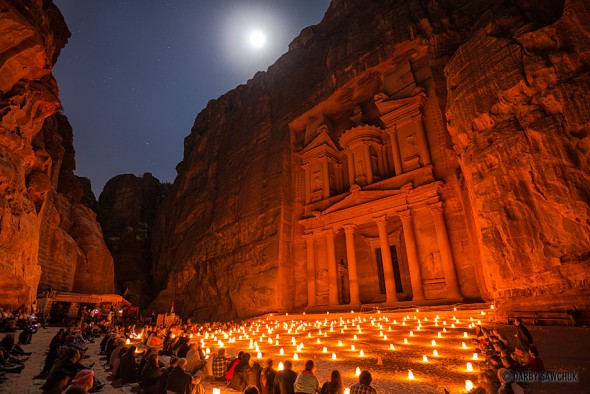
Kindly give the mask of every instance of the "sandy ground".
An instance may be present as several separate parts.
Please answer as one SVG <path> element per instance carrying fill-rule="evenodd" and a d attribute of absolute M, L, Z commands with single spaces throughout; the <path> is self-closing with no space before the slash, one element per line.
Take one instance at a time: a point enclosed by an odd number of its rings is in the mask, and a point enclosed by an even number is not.
<path fill-rule="evenodd" d="M 467 372 L 464 365 L 471 360 L 477 372 L 480 363 L 472 360 L 472 349 L 461 349 L 462 336 L 470 314 L 476 319 L 480 317 L 472 312 L 438 312 L 420 313 L 419 318 L 428 317 L 428 321 L 422 323 L 421 331 L 415 331 L 412 312 L 407 326 L 400 326 L 406 313 L 375 315 L 362 314 L 367 321 L 361 325 L 362 335 L 352 329 L 351 324 L 343 334 L 337 328 L 332 333 L 324 329 L 325 337 L 315 329 L 298 333 L 297 342 L 305 344 L 298 361 L 294 361 L 294 370 L 299 371 L 308 357 L 316 360 L 318 367 L 317 374 L 321 382 L 326 381 L 333 368 L 341 371 L 345 385 L 349 386 L 357 380 L 354 372 L 357 367 L 370 370 L 375 378 L 374 384 L 379 394 L 411 392 L 415 394 L 426 393 L 442 393 L 444 387 L 452 393 L 462 393 L 465 379 L 476 381 L 476 374 Z M 590 393 L 590 327 L 529 327 L 548 370 L 577 371 L 580 379 L 578 383 L 529 384 L 525 389 L 527 393 Z M 25 350 L 33 352 L 21 374 L 9 374 L 9 380 L 0 385 L 0 393 L 25 393 L 38 394 L 43 381 L 32 378 L 40 372 L 49 343 L 58 328 L 49 328 L 34 335 L 32 344 L 25 346 Z M 107 382 L 101 393 L 132 393 L 132 385 L 123 386 L 113 381 L 103 367 L 103 359 L 99 358 L 99 340 L 89 346 L 87 364 L 95 363 L 94 369 L 97 378 Z M 285 351 L 285 356 L 279 356 L 277 346 L 259 342 L 263 358 L 272 357 L 276 362 L 289 358 L 296 349 L 290 347 L 291 333 L 275 331 L 273 335 L 280 333 L 280 345 Z M 345 321 L 360 315 L 340 314 L 325 315 L 287 316 L 269 318 L 271 322 L 278 320 L 279 324 L 293 320 L 311 323 L 341 318 Z M 247 349 L 249 340 L 224 343 L 229 355 L 235 355 L 240 350 L 246 350 L 256 357 L 256 351 Z M 436 314 L 440 314 L 440 321 L 448 318 L 448 330 L 441 339 L 436 336 L 441 327 L 434 327 L 433 319 Z M 236 392 L 206 381 L 204 385 L 207 394 L 211 393 L 213 387 L 220 388 L 223 394 Z M 515 330 L 513 326 L 497 325 L 498 329 L 512 340 Z M 381 320 L 384 329 L 370 324 L 370 315 L 377 319 L 389 318 L 388 324 Z M 449 328 L 453 314 L 462 321 L 455 329 Z M 432 356 L 431 339 L 436 339 L 439 357 Z M 412 369 L 416 377 L 414 381 L 407 380 L 408 369 Z M 210 339 L 205 344 L 215 351 L 216 340 Z M 387 341 L 379 335 L 379 330 L 388 335 Z M 337 353 L 337 361 L 331 359 L 331 352 Z M 428 355 L 428 363 L 422 362 L 422 355 Z M 358 356 L 360 348 L 364 350 L 365 357 Z M 394 343 L 395 351 L 389 350 L 389 343 Z M 328 347 L 329 353 L 322 352 L 324 345 Z M 404 344 L 403 338 L 409 338 L 408 346 Z M 413 329 L 415 336 L 409 337 L 409 331 Z M 353 341 L 352 334 L 357 333 L 358 339 Z M 337 346 L 338 339 L 344 343 L 342 347 Z M 355 344 L 355 351 L 350 350 L 350 344 Z M 380 357 L 384 365 L 377 365 Z M 398 325 L 391 324 L 396 318 Z M 482 322 L 489 327 L 493 325 Z M 313 338 L 308 337 L 310 331 Z M 318 337 L 321 343 L 317 344 Z"/>

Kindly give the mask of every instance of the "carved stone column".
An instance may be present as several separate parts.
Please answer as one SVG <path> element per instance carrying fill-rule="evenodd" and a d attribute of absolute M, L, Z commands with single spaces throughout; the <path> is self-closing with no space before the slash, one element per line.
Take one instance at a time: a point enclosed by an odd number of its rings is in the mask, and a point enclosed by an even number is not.
<path fill-rule="evenodd" d="M 350 304 L 355 306 L 360 305 L 359 289 L 357 271 L 356 251 L 355 244 L 354 234 L 356 227 L 355 225 L 346 225 L 343 226 L 345 233 L 346 241 L 346 245 L 348 265 L 348 270 L 350 293 Z"/>
<path fill-rule="evenodd" d="M 316 305 L 316 277 L 315 254 L 315 236 L 312 232 L 303 236 L 306 240 L 307 252 L 307 279 L 308 306 L 311 307 Z"/>
<path fill-rule="evenodd" d="M 328 261 L 328 276 L 329 298 L 329 306 L 339 305 L 338 270 L 335 252 L 335 235 L 334 230 L 330 229 L 325 232 L 326 244 L 327 255 Z"/>
<path fill-rule="evenodd" d="M 367 184 L 372 184 L 374 180 L 373 175 L 373 171 L 371 158 L 370 149 L 370 143 L 366 142 L 363 145 L 363 154 L 366 165 L 366 170 Z"/>
<path fill-rule="evenodd" d="M 423 166 L 431 164 L 431 159 L 425 132 L 423 124 L 421 115 L 412 116 L 412 120 L 416 128 L 416 140 L 418 145 L 421 158 L 423 162 Z"/>
<path fill-rule="evenodd" d="M 395 171 L 395 175 L 398 176 L 403 173 L 401 158 L 397 136 L 397 130 L 394 125 L 390 132 L 390 138 L 392 149 L 392 153 Z"/>
<path fill-rule="evenodd" d="M 385 155 L 384 153 L 384 149 L 386 149 L 382 146 L 378 146 L 377 148 L 378 160 L 380 179 L 382 180 L 387 178 L 387 173 L 386 168 L 387 168 Z"/>
<path fill-rule="evenodd" d="M 396 294 L 395 280 L 392 263 L 388 232 L 387 229 L 386 216 L 382 216 L 374 219 L 378 227 L 381 250 L 382 261 L 386 292 L 386 303 L 393 303 L 398 302 Z"/>
<path fill-rule="evenodd" d="M 456 272 L 455 265 L 453 260 L 451 247 L 445 222 L 442 201 L 434 204 L 428 205 L 432 214 L 441 257 L 441 261 L 443 268 L 447 290 L 447 298 L 461 298 L 461 295 Z"/>
<path fill-rule="evenodd" d="M 409 209 L 399 213 L 403 228 L 409 269 L 413 296 L 413 301 L 425 300 L 420 266 L 418 258 L 414 229 L 412 218 L 412 211 Z"/>
<path fill-rule="evenodd" d="M 323 199 L 326 199 L 330 197 L 330 187 L 329 170 L 328 161 L 326 157 L 321 158 L 322 165 L 323 179 L 323 187 L 324 191 L 323 195 Z"/>
<path fill-rule="evenodd" d="M 304 169 L 305 174 L 305 178 L 304 182 L 305 182 L 304 188 L 305 192 L 305 204 L 310 204 L 311 200 L 311 182 L 310 165 L 308 164 L 304 164 L 302 168 Z"/>
<path fill-rule="evenodd" d="M 354 157 L 351 151 L 346 151 L 347 157 L 348 170 L 349 180 L 349 188 L 351 188 L 355 183 L 355 168 Z"/>

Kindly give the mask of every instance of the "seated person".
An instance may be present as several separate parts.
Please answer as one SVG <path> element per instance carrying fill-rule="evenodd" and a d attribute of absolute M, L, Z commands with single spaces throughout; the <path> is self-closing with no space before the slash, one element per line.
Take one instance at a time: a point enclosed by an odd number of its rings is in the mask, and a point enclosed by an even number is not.
<path fill-rule="evenodd" d="M 529 349 L 529 354 L 531 358 L 529 360 L 524 366 L 527 370 L 535 372 L 540 372 L 545 370 L 543 361 L 539 358 L 539 354 L 538 350 L 536 346 L 532 345 Z"/>

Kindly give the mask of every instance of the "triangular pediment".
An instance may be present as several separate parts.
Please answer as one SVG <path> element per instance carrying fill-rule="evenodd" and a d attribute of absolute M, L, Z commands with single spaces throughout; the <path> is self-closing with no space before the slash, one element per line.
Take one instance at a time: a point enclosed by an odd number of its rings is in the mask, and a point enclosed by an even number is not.
<path fill-rule="evenodd" d="M 342 200 L 329 207 L 321 213 L 324 214 L 329 214 L 329 213 L 343 210 L 374 201 L 406 193 L 404 190 L 375 190 L 365 191 L 356 189 L 352 191 L 351 193 Z"/>
<path fill-rule="evenodd" d="M 317 136 L 302 150 L 303 155 L 304 154 L 313 150 L 316 148 L 323 146 L 337 152 L 338 148 L 330 136 L 326 128 L 322 128 L 319 132 Z"/>
<path fill-rule="evenodd" d="M 398 99 L 392 99 L 384 93 L 380 93 L 374 96 L 374 102 L 382 116 L 388 114 L 397 110 L 401 110 L 405 107 L 411 108 L 414 107 L 420 107 L 425 103 L 427 96 L 421 89 L 417 94 L 411 97 Z"/>

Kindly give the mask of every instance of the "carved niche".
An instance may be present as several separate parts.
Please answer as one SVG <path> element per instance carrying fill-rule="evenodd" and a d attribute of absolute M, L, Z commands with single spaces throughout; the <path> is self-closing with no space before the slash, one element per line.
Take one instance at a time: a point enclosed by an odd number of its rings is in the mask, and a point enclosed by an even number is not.
<path fill-rule="evenodd" d="M 381 114 L 380 118 L 390 136 L 394 166 L 396 175 L 411 171 L 431 164 L 431 159 L 427 141 L 423 122 L 422 109 L 428 97 L 424 91 L 420 90 L 418 94 L 408 98 L 393 100 L 384 93 L 380 93 L 374 96 L 374 102 Z"/>
<path fill-rule="evenodd" d="M 302 150 L 301 155 L 303 163 L 302 167 L 305 172 L 305 203 L 308 204 L 328 198 L 338 192 L 341 176 L 341 164 L 339 160 L 339 153 L 336 145 L 329 134 L 328 125 L 322 124 L 318 128 L 313 140 Z"/>

